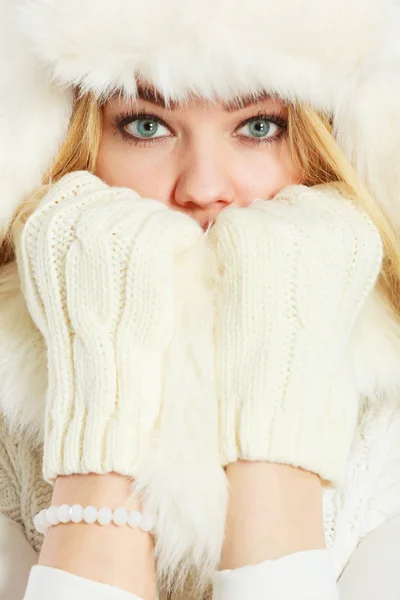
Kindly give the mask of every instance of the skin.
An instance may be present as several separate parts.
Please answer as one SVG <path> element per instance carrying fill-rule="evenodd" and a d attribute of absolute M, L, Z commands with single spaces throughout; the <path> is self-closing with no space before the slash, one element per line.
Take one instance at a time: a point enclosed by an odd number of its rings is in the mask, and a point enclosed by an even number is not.
<path fill-rule="evenodd" d="M 203 224 L 228 206 L 246 207 L 256 198 L 272 198 L 283 187 L 298 181 L 285 136 L 277 137 L 285 131 L 276 124 L 258 118 L 258 114 L 281 115 L 282 120 L 287 121 L 288 110 L 279 100 L 270 98 L 261 99 L 239 110 L 219 104 L 215 105 L 197 100 L 185 106 L 168 110 L 161 105 L 153 103 L 158 99 L 149 94 L 149 99 L 140 99 L 134 104 L 115 98 L 105 105 L 103 112 L 104 127 L 97 164 L 97 174 L 108 184 L 130 187 L 142 196 L 162 201 L 173 209 L 182 211 Z M 153 140 L 138 140 L 141 145 L 135 145 L 134 138 L 124 138 L 115 122 L 118 116 L 145 112 L 161 119 L 166 125 L 159 125 Z M 252 126 L 269 128 L 270 132 L 262 138 L 256 138 L 252 133 L 251 126 L 243 124 L 251 117 L 257 117 Z M 126 132 L 136 135 L 139 127 L 144 125 L 143 121 L 125 125 Z"/>
<path fill-rule="evenodd" d="M 111 185 L 130 187 L 144 197 L 160 200 L 173 209 L 182 211 L 194 218 L 206 229 L 211 219 L 228 206 L 247 207 L 255 198 L 272 199 L 283 187 L 300 181 L 294 168 L 284 128 L 267 120 L 269 115 L 280 115 L 284 125 L 289 111 L 279 100 L 264 96 L 251 103 L 245 99 L 233 106 L 194 100 L 184 106 L 164 106 L 163 101 L 152 92 L 143 91 L 135 104 L 114 97 L 103 108 L 104 125 L 97 165 L 97 175 Z M 239 461 L 228 466 L 226 471 L 230 487 L 230 500 L 220 569 L 231 569 L 300 551 L 325 547 L 323 527 L 321 482 L 316 475 L 291 466 L 259 462 Z M 38 564 L 51 566 L 122 588 L 147 600 L 154 599 L 156 592 L 152 539 L 148 534 L 124 528 L 71 524 L 52 527 L 45 538 Z M 105 475 L 78 475 L 57 478 L 52 504 L 76 503 L 115 507 L 124 503 L 129 495 L 128 481 L 117 473 Z M 146 112 L 146 119 L 138 122 L 136 114 Z M 150 130 L 152 142 L 141 134 Z M 149 114 L 163 122 L 160 126 Z M 254 117 L 252 126 L 245 122 Z"/>

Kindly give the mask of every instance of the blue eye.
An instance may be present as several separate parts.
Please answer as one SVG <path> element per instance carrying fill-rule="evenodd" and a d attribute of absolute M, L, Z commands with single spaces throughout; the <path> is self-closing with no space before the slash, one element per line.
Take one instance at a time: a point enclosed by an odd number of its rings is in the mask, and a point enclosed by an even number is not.
<path fill-rule="evenodd" d="M 125 126 L 125 130 L 131 135 L 137 138 L 144 139 L 152 139 L 165 136 L 170 134 L 169 130 L 164 126 L 156 119 L 152 118 L 137 118 Z"/>
<path fill-rule="evenodd" d="M 266 118 L 256 118 L 247 122 L 238 132 L 245 137 L 256 138 L 258 139 L 274 137 L 279 131 L 281 127 L 270 120 Z M 240 133 L 244 131 L 247 131 L 247 133 Z"/>

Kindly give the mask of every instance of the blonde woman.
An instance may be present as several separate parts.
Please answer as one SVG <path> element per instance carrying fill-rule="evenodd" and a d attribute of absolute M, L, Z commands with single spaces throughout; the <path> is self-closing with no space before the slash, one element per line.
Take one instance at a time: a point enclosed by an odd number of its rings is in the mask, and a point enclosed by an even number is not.
<path fill-rule="evenodd" d="M 0 217 L 0 598 L 34 600 L 74 598 L 118 600 L 333 599 L 394 600 L 399 597 L 400 579 L 396 563 L 400 548 L 400 118 L 400 53 L 397 41 L 400 13 L 396 0 L 307 1 L 151 0 L 145 4 L 132 0 L 1 0 Z"/>

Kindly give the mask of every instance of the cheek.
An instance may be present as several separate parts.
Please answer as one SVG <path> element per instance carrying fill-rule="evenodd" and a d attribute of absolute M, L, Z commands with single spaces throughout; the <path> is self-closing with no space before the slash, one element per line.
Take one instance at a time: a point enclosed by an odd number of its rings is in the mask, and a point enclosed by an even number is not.
<path fill-rule="evenodd" d="M 147 150 L 122 141 L 115 136 L 102 135 L 96 167 L 96 175 L 109 185 L 129 188 L 137 192 L 140 196 L 154 199 L 168 203 L 173 177 L 171 170 L 167 167 L 168 163 L 165 159 L 165 152 L 159 152 L 152 149 Z"/>
<path fill-rule="evenodd" d="M 169 205 L 182 162 L 177 159 L 167 145 L 145 148 L 122 141 L 120 137 L 111 132 L 104 131 L 100 145 L 96 168 L 96 174 L 109 185 L 131 188 L 143 197 L 152 198 Z M 224 149 L 223 154 L 226 158 L 225 169 L 235 189 L 236 205 L 247 206 L 256 198 L 272 199 L 283 187 L 300 182 L 299 174 L 295 171 L 287 142 L 283 141 L 269 146 L 243 151 L 243 149 L 230 153 Z"/>
<path fill-rule="evenodd" d="M 241 200 L 240 202 L 241 206 L 247 206 L 256 198 L 267 199 L 271 199 L 280 191 L 289 185 L 300 183 L 300 174 L 295 168 L 288 145 L 285 141 L 257 150 L 245 157 L 243 156 L 236 173 L 236 186 Z"/>

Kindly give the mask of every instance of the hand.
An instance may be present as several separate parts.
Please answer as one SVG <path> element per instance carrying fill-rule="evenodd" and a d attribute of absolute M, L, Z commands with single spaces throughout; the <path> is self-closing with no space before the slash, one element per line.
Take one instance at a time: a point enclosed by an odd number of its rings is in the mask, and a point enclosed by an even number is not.
<path fill-rule="evenodd" d="M 377 230 L 366 215 L 332 188 L 295 186 L 283 190 L 273 201 L 256 200 L 250 208 L 228 209 L 219 214 L 209 239 L 214 248 L 220 272 L 215 333 L 217 383 L 220 403 L 220 430 L 222 462 L 226 464 L 241 459 L 277 462 L 299 467 L 318 474 L 327 481 L 334 482 L 341 475 L 350 447 L 356 424 L 358 401 L 349 354 L 349 341 L 354 324 L 379 273 L 382 257 L 382 244 Z"/>
<path fill-rule="evenodd" d="M 151 434 L 159 417 L 163 398 L 164 362 L 176 325 L 174 278 L 175 261 L 178 254 L 201 242 L 202 232 L 194 221 L 180 213 L 175 213 L 159 202 L 142 199 L 133 192 L 122 188 L 110 188 L 91 175 L 74 174 L 54 187 L 28 221 L 23 232 L 24 289 L 31 313 L 47 341 L 49 365 L 49 382 L 44 463 L 45 479 L 51 482 L 59 474 L 116 472 L 134 477 L 140 463 L 150 450 Z"/>
<path fill-rule="evenodd" d="M 200 360 L 208 367 L 208 356 L 212 356 L 212 274 L 205 235 L 197 222 L 157 201 L 143 199 L 131 190 L 110 187 L 88 173 L 72 173 L 54 185 L 28 220 L 22 233 L 19 262 L 24 293 L 33 318 L 46 340 L 48 352 L 48 378 L 43 471 L 46 481 L 53 483 L 57 475 L 115 472 L 135 479 L 135 491 L 143 500 L 145 511 L 155 518 L 156 546 L 159 572 L 172 571 L 189 559 L 199 565 L 209 560 L 214 566 L 216 553 L 215 530 L 224 528 L 218 504 L 225 493 L 225 482 L 217 458 L 217 406 Z M 204 498 L 204 490 L 211 485 L 216 485 L 216 493 Z M 203 433 L 210 428 L 210 443 L 204 448 Z"/>

